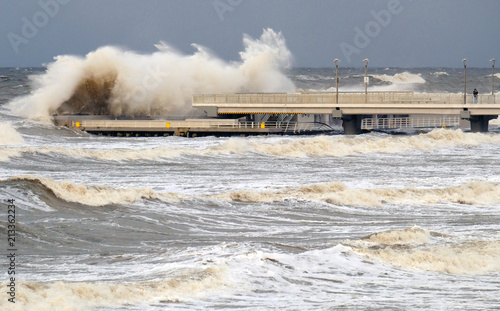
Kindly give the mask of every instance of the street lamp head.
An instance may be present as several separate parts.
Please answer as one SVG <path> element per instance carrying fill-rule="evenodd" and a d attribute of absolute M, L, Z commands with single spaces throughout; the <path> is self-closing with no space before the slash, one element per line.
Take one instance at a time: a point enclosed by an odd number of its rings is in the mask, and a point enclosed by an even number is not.
<path fill-rule="evenodd" d="M 368 63 L 369 61 L 370 60 L 366 58 L 362 61 Z"/>
<path fill-rule="evenodd" d="M 493 62 L 492 66 L 494 67 L 495 65 L 495 61 L 497 61 L 493 58 L 494 59 L 489 60 Z"/>
<path fill-rule="evenodd" d="M 462 61 L 463 61 L 464 63 L 468 60 L 464 58 Z"/>
<path fill-rule="evenodd" d="M 339 59 L 334 59 L 335 64 L 337 64 L 339 61 Z"/>

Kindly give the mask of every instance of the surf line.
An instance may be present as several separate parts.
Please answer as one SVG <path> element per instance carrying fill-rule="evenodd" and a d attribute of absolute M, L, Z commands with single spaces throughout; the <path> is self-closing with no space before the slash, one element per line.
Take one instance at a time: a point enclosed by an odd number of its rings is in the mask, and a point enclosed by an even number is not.
<path fill-rule="evenodd" d="M 7 288 L 8 301 L 15 304 L 16 294 L 16 281 L 15 277 L 16 271 L 16 255 L 17 251 L 16 244 L 16 207 L 14 203 L 15 199 L 6 199 L 7 205 L 7 218 L 8 222 L 7 231 L 7 251 L 8 255 L 6 256 L 9 262 L 7 271 L 7 275 L 10 276 L 7 282 Z"/>

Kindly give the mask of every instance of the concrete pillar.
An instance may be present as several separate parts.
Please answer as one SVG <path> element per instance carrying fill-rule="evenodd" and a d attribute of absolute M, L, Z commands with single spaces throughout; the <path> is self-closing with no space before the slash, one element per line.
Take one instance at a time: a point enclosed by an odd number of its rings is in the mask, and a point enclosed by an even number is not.
<path fill-rule="evenodd" d="M 474 116 L 470 116 L 470 123 L 471 131 L 475 133 L 478 132 L 488 132 L 488 125 L 490 120 L 493 119 L 497 118 L 499 116 L 483 115 L 478 115 Z"/>
<path fill-rule="evenodd" d="M 361 132 L 361 124 L 362 116 L 360 115 L 344 115 L 342 118 L 344 130 L 344 134 L 347 135 L 353 135 L 360 134 Z"/>

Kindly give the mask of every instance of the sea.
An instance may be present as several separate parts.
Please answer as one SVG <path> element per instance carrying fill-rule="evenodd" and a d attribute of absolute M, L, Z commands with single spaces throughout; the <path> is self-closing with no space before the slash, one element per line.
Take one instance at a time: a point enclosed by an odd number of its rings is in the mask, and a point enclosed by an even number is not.
<path fill-rule="evenodd" d="M 490 133 L 472 133 L 467 129 L 430 129 L 417 133 L 368 133 L 360 135 L 268 136 L 237 138 L 201 137 L 113 137 L 95 136 L 15 114 L 10 103 L 35 92 L 32 76 L 43 76 L 48 69 L 44 68 L 0 68 L 0 78 L 0 310 L 124 310 L 500 310 L 500 133 L 498 120 L 490 120 Z M 368 68 L 369 91 L 412 91 L 422 93 L 462 93 L 464 86 L 464 68 Z M 335 90 L 335 68 L 294 68 L 283 72 L 299 92 L 331 92 Z M 481 95 L 492 92 L 492 68 L 467 68 L 467 93 L 477 88 Z M 363 91 L 364 68 L 339 68 L 340 91 Z M 500 90 L 500 75 L 494 74 L 495 92 Z"/>

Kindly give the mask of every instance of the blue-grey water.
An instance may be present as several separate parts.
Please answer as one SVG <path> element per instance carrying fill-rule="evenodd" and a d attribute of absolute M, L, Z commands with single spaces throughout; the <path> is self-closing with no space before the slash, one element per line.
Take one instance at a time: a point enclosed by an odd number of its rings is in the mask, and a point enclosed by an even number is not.
<path fill-rule="evenodd" d="M 33 91 L 28 75 L 44 74 L 45 68 L 0 68 L 0 196 L 3 202 L 0 223 L 1 310 L 200 310 L 205 309 L 288 310 L 499 310 L 500 266 L 500 134 L 497 121 L 491 121 L 489 134 L 440 129 L 418 135 L 393 135 L 373 133 L 356 136 L 279 136 L 236 138 L 186 138 L 176 137 L 126 138 L 94 136 L 15 115 L 7 106 L 11 101 Z M 463 69 L 435 68 L 402 69 L 396 68 L 370 68 L 370 90 L 461 93 L 463 89 Z M 334 91 L 335 70 L 306 68 L 287 71 L 297 89 L 307 91 Z M 8 198 L 16 201 L 16 304 L 8 302 L 7 204 Z M 467 69 L 468 85 L 483 94 L 491 92 L 491 69 Z M 340 69 L 341 91 L 363 90 L 364 69 Z"/>

